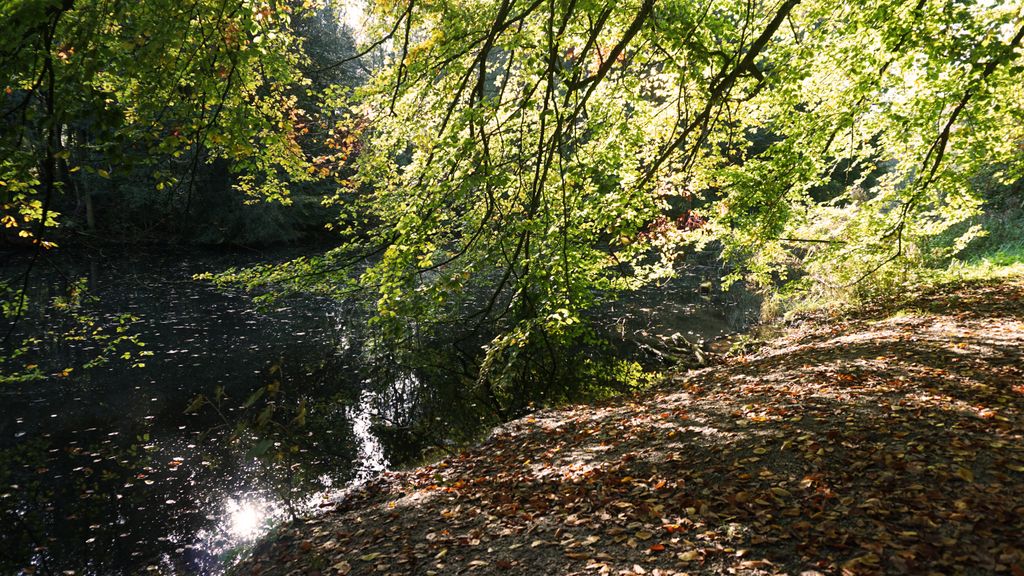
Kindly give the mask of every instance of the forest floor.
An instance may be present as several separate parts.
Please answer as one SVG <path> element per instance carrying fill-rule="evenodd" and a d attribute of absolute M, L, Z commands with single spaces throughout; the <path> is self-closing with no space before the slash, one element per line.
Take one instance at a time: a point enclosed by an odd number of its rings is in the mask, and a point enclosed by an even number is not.
<path fill-rule="evenodd" d="M 480 574 L 540 575 L 569 574 L 1002 574 L 1024 576 L 1024 279 L 948 287 L 897 306 L 877 307 L 841 321 L 806 321 L 790 328 L 756 353 L 672 378 L 654 390 L 601 403 L 544 411 L 498 428 L 487 440 L 457 456 L 418 469 L 384 474 L 321 516 L 286 527 L 257 547 L 238 574 Z"/>

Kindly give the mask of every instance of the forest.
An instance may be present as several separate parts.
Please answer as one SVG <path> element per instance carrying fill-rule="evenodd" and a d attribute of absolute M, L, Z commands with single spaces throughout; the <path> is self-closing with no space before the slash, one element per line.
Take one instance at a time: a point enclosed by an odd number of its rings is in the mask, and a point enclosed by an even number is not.
<path fill-rule="evenodd" d="M 0 574 L 438 574 L 467 572 L 529 574 L 1024 574 L 1024 282 L 1024 2 L 1011 0 L 0 0 L 0 438 Z"/>

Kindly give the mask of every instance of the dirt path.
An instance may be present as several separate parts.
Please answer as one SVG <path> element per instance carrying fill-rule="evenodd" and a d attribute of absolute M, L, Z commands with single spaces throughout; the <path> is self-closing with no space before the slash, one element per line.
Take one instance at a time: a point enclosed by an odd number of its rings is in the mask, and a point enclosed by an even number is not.
<path fill-rule="evenodd" d="M 239 574 L 804 574 L 1024 574 L 1024 282 L 1017 280 L 997 286 L 975 286 L 916 300 L 898 314 L 878 312 L 845 323 L 795 328 L 758 354 L 670 381 L 658 390 L 597 405 L 542 412 L 498 429 L 487 441 L 457 457 L 412 471 L 389 474 L 322 517 L 284 530 L 276 540 L 262 544 Z"/>

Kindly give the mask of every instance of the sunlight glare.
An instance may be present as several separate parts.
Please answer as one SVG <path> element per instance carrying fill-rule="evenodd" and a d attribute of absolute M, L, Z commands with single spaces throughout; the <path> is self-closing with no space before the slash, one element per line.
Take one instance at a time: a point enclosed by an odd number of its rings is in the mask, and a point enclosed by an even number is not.
<path fill-rule="evenodd" d="M 232 500 L 227 501 L 227 507 L 229 515 L 229 530 L 232 535 L 238 538 L 252 538 L 259 534 L 265 515 L 261 506 L 249 501 L 243 502 Z"/>

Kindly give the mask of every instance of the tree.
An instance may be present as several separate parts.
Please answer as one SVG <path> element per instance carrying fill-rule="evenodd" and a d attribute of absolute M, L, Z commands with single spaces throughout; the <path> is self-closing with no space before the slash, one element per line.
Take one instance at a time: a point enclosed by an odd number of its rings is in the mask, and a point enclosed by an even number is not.
<path fill-rule="evenodd" d="M 341 209 L 336 227 L 352 244 L 317 258 L 258 270 L 247 277 L 335 294 L 358 288 L 372 294 L 381 335 L 393 343 L 453 325 L 489 340 L 479 366 L 482 383 L 554 378 L 564 364 L 564 355 L 590 336 L 585 312 L 606 296 L 666 277 L 689 246 L 718 242 L 738 277 L 770 285 L 795 277 L 797 288 L 826 295 L 884 284 L 907 269 L 946 259 L 981 231 L 965 224 L 981 203 L 969 180 L 985 166 L 1005 166 L 1001 180 L 1021 178 L 1024 102 L 1019 80 L 1024 22 L 1021 5 L 948 0 L 784 1 L 578 0 L 379 0 L 369 7 L 377 27 L 357 55 L 331 54 L 334 19 L 326 13 L 291 21 L 308 7 L 281 3 L 149 0 L 132 6 L 80 1 L 36 0 L 4 5 L 1 17 L 12 24 L 0 50 L 9 78 L 0 108 L 7 129 L 1 139 L 4 225 L 41 249 L 54 223 L 52 199 L 79 166 L 68 141 L 108 159 L 133 149 L 164 158 L 185 157 L 194 177 L 181 179 L 174 170 L 156 170 L 155 186 L 181 195 L 190 213 L 198 164 L 219 157 L 230 164 L 241 192 L 287 202 L 288 191 L 314 178 L 332 178 L 342 186 L 332 198 Z M 352 66 L 360 55 L 390 53 L 388 61 L 355 90 L 333 74 Z M 303 29 L 315 58 L 304 57 L 296 29 Z M 314 120 L 304 113 L 312 106 L 327 112 Z M 89 136 L 67 138 L 69 125 Z M 356 172 L 346 162 L 357 151 Z"/>
<path fill-rule="evenodd" d="M 150 167 L 150 185 L 172 198 L 180 196 L 183 215 L 191 214 L 200 164 L 219 158 L 229 162 L 239 191 L 263 199 L 286 201 L 290 185 L 312 179 L 311 167 L 298 141 L 303 131 L 302 111 L 297 105 L 298 95 L 308 83 L 300 70 L 305 60 L 301 43 L 291 27 L 292 15 L 316 7 L 308 3 L 201 0 L 185 3 L 169 0 L 117 4 L 95 0 L 24 0 L 0 4 L 4 33 L 0 39 L 1 94 L 0 102 L 0 219 L 3 223 L 4 242 L 27 246 L 34 252 L 28 269 L 17 283 L 2 286 L 5 315 L 12 320 L 2 336 L 7 349 L 18 317 L 23 313 L 31 269 L 44 252 L 55 245 L 55 230 L 61 219 L 55 208 L 72 190 L 140 165 Z"/>
<path fill-rule="evenodd" d="M 395 1 L 374 2 L 379 42 L 392 42 L 395 57 L 359 92 L 361 113 L 371 127 L 361 145 L 357 183 L 372 230 L 368 244 L 383 255 L 359 280 L 376 293 L 378 321 L 396 337 L 431 323 L 485 325 L 494 332 L 481 365 L 482 380 L 499 380 L 532 371 L 543 379 L 557 361 L 549 352 L 584 335 L 584 312 L 599 298 L 667 275 L 680 250 L 692 242 L 720 241 L 738 274 L 767 284 L 797 274 L 804 288 L 827 292 L 857 286 L 869 275 L 876 282 L 909 263 L 952 253 L 978 230 L 962 231 L 933 255 L 923 253 L 929 241 L 967 219 L 980 205 L 967 180 L 988 162 L 1020 167 L 1022 133 L 1021 44 L 1024 28 L 1020 5 L 914 0 L 752 2 L 747 0 L 593 2 L 582 0 Z M 840 180 L 839 168 L 847 175 L 838 192 L 817 201 L 812 193 Z M 671 219 L 685 203 L 698 217 L 676 226 Z"/>

